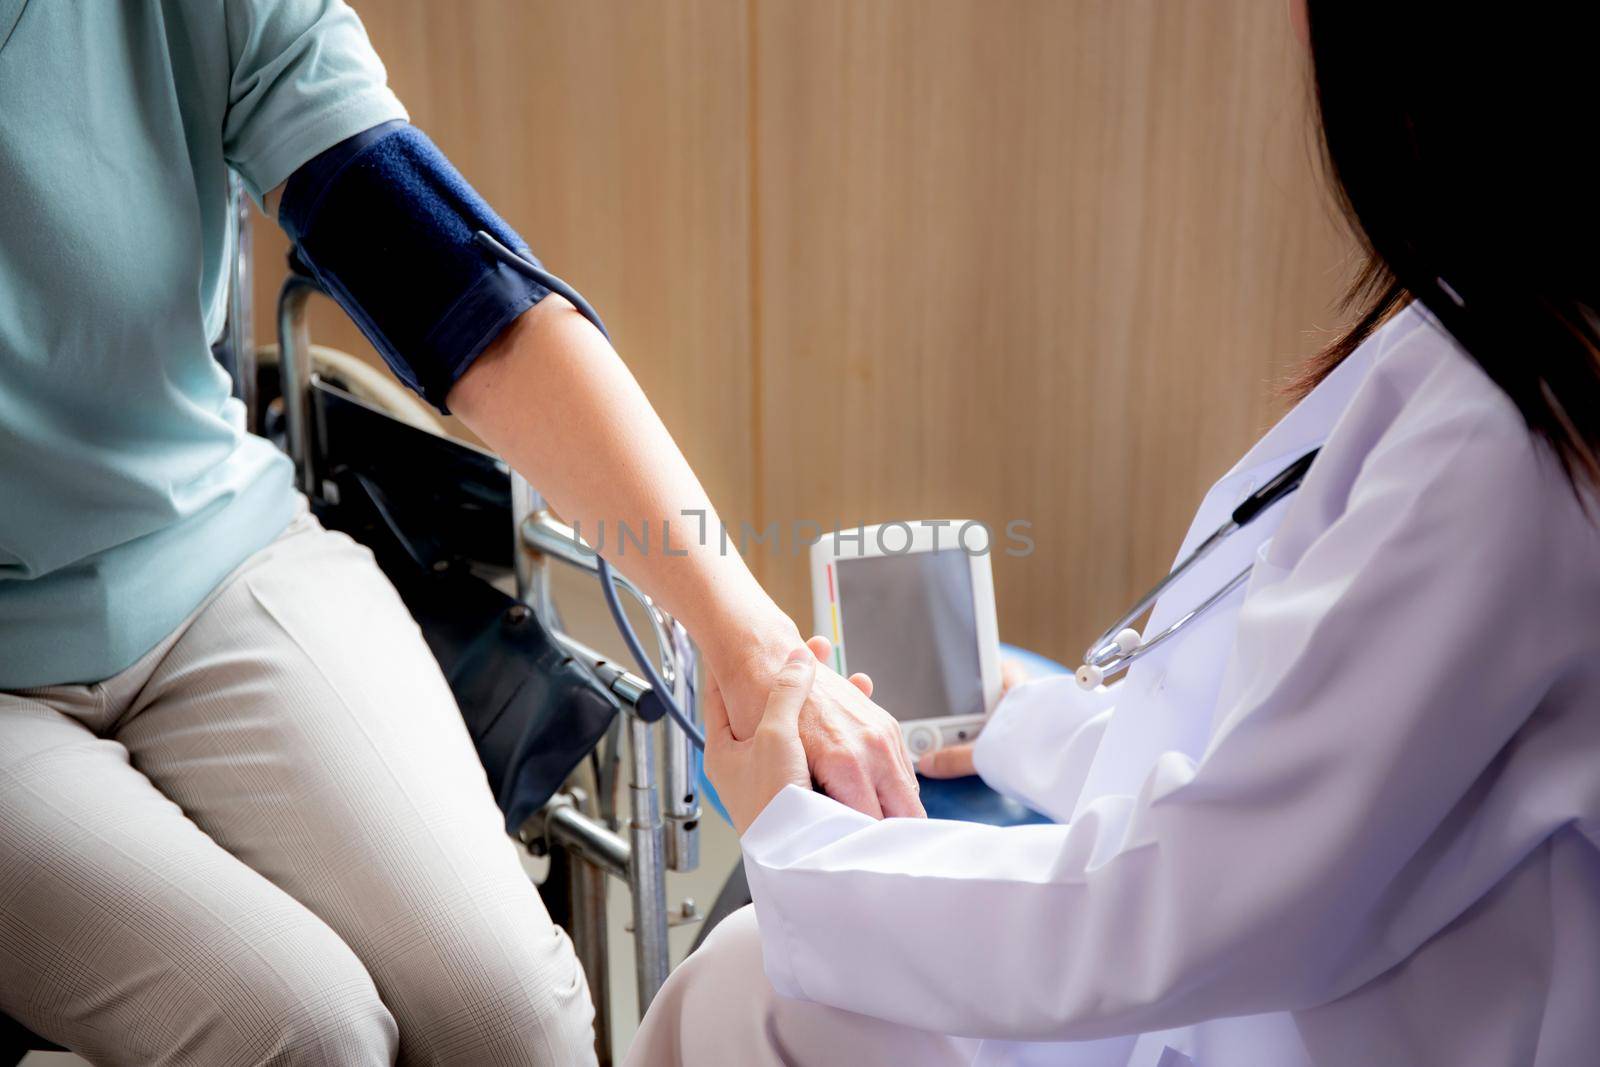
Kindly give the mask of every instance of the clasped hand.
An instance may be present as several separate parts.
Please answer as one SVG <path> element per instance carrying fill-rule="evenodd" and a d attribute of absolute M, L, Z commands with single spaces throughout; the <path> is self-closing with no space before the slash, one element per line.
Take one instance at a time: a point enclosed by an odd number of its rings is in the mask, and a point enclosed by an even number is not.
<path fill-rule="evenodd" d="M 874 688 L 868 675 L 854 674 L 846 681 L 824 666 L 832 650 L 828 639 L 818 636 L 793 651 L 775 676 L 758 724 L 749 738 L 734 736 L 724 698 L 713 678 L 705 698 L 707 772 L 741 835 L 777 793 L 789 784 L 809 789 L 814 782 L 834 798 L 868 814 L 926 816 L 916 792 L 916 773 L 932 778 L 951 778 L 975 774 L 972 743 L 938 749 L 912 767 L 901 740 L 898 723 L 870 700 Z M 1023 666 L 1007 659 L 1002 665 L 1002 693 L 1028 679 Z M 841 707 L 830 690 L 843 690 L 852 698 Z"/>
<path fill-rule="evenodd" d="M 832 650 L 826 639 L 816 636 L 804 647 L 797 646 L 775 675 L 760 720 L 749 737 L 736 737 L 730 723 L 725 698 L 712 675 L 704 698 L 707 772 L 741 835 L 779 791 L 791 784 L 809 789 L 814 781 L 833 798 L 873 816 L 924 816 L 912 767 L 893 719 L 871 702 L 872 682 L 863 674 L 846 679 L 822 665 Z"/>

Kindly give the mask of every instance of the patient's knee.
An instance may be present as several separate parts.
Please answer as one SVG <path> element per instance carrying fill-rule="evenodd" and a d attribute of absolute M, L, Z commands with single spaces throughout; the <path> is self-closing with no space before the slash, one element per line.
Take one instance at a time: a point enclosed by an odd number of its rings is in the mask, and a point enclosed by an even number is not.
<path fill-rule="evenodd" d="M 294 1065 L 393 1065 L 398 1047 L 397 1025 L 368 980 L 362 988 L 355 984 L 298 991 L 289 1003 L 272 1004 L 275 1014 L 250 1043 L 251 1053 L 236 1062 Z"/>
<path fill-rule="evenodd" d="M 326 937 L 306 939 L 289 937 L 250 946 L 231 961 L 221 962 L 196 984 L 189 997 L 188 1019 L 181 1019 L 171 1047 L 159 1058 L 161 1062 L 220 1064 L 272 1064 L 287 1067 L 328 1067 L 352 1065 L 383 1067 L 394 1063 L 398 1048 L 398 1027 L 358 958 L 330 932 Z"/>
<path fill-rule="evenodd" d="M 473 936 L 462 931 L 452 958 L 438 966 L 418 967 L 400 980 L 390 1000 L 401 1029 L 401 1061 L 409 1067 L 452 1065 L 527 1067 L 548 1065 L 564 1067 L 594 1062 L 593 1010 L 585 978 L 569 939 L 558 927 L 526 922 Z"/>

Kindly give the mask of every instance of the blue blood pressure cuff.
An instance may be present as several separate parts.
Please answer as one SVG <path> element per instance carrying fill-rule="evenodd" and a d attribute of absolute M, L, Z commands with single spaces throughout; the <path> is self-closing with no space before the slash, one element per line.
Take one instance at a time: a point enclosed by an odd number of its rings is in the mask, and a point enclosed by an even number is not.
<path fill-rule="evenodd" d="M 443 412 L 447 392 L 505 327 L 549 292 L 546 288 L 485 254 L 474 241 L 474 232 L 484 230 L 508 247 L 532 259 L 526 244 L 490 208 L 424 133 L 398 119 L 349 138 L 305 163 L 288 179 L 279 209 L 279 221 L 293 242 L 295 257 L 358 325 L 400 380 Z"/>

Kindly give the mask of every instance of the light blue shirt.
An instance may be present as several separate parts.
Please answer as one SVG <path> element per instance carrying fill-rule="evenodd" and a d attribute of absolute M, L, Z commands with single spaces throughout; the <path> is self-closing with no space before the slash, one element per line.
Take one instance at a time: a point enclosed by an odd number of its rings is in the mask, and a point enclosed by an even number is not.
<path fill-rule="evenodd" d="M 289 465 L 268 443 L 243 431 L 243 411 L 208 346 L 223 325 L 232 237 L 226 171 L 235 169 L 258 199 L 315 154 L 373 125 L 405 116 L 355 14 L 336 0 L 129 0 L 83 3 L 60 0 L 0 0 L 0 689 L 101 680 L 130 665 L 176 627 L 232 569 L 278 534 L 296 511 Z"/>

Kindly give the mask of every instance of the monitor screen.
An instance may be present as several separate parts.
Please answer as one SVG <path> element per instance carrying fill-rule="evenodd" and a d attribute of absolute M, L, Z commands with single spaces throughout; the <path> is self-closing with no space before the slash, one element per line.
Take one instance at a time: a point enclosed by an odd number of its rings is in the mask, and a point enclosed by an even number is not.
<path fill-rule="evenodd" d="M 981 715 L 985 712 L 970 560 L 961 549 L 835 560 L 847 670 L 868 673 L 874 682 L 873 699 L 898 719 L 908 720 L 957 715 Z"/>

